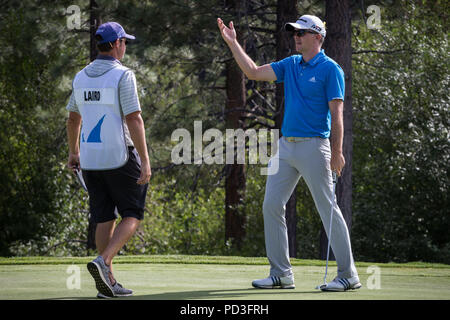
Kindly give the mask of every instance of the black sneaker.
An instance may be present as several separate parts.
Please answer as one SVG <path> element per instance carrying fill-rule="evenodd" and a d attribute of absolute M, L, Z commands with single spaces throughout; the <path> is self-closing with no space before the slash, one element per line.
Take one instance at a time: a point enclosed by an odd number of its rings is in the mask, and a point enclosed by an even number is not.
<path fill-rule="evenodd" d="M 131 296 L 133 295 L 133 291 L 129 289 L 124 288 L 121 284 L 116 281 L 116 283 L 112 286 L 115 298 L 116 297 L 122 297 Z"/>
<path fill-rule="evenodd" d="M 109 277 L 110 271 L 109 267 L 105 264 L 104 260 L 100 255 L 97 258 L 87 264 L 87 268 L 91 275 L 95 279 L 96 287 L 100 294 L 107 297 L 114 297 L 114 292 Z"/>

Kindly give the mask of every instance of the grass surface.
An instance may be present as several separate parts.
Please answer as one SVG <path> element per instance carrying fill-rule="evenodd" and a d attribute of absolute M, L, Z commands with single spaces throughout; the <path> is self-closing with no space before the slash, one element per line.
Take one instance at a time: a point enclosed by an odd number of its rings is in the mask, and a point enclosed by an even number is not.
<path fill-rule="evenodd" d="M 398 264 L 356 263 L 363 289 L 341 293 L 326 293 L 313 289 L 323 282 L 325 261 L 292 259 L 293 269 L 296 281 L 296 290 L 265 290 L 251 288 L 251 280 L 266 277 L 269 270 L 266 258 L 188 256 L 119 256 L 114 261 L 114 273 L 118 281 L 135 292 L 135 296 L 121 299 L 156 299 L 161 300 L 200 299 L 278 300 L 313 300 L 318 299 L 330 300 L 403 299 L 450 299 L 450 265 L 418 263 Z M 3 288 L 0 292 L 0 299 L 95 299 L 97 292 L 93 281 L 85 265 L 94 257 L 70 258 L 28 257 L 26 258 L 0 258 L 0 282 Z M 369 289 L 374 277 L 367 268 L 374 265 L 380 268 L 380 289 Z M 327 280 L 331 281 L 336 274 L 335 262 L 331 262 Z M 73 281 L 78 276 L 72 270 L 79 270 L 79 288 L 70 289 L 67 284 L 77 284 Z"/>

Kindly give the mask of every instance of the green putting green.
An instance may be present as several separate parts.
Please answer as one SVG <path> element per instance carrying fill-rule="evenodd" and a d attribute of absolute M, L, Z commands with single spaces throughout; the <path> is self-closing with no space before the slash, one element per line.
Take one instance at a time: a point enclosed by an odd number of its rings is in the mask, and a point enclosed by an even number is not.
<path fill-rule="evenodd" d="M 120 256 L 115 260 L 114 273 L 117 280 L 126 287 L 134 290 L 135 296 L 120 299 L 148 299 L 169 300 L 192 299 L 209 299 L 220 300 L 224 299 L 261 300 L 267 299 L 298 300 L 332 300 L 336 299 L 343 300 L 437 299 L 450 299 L 450 265 L 418 263 L 398 264 L 356 263 L 363 287 L 358 290 L 339 293 L 327 293 L 315 290 L 316 286 L 322 283 L 324 272 L 324 261 L 292 259 L 297 288 L 292 290 L 282 289 L 269 290 L 251 288 L 252 279 L 267 277 L 269 269 L 267 259 L 263 258 L 189 256 Z M 95 299 L 97 293 L 94 283 L 85 266 L 93 257 L 73 258 L 31 257 L 29 258 L 0 258 L 0 282 L 3 288 L 0 292 L 0 299 Z M 336 274 L 335 262 L 331 262 L 327 280 L 331 281 Z"/>

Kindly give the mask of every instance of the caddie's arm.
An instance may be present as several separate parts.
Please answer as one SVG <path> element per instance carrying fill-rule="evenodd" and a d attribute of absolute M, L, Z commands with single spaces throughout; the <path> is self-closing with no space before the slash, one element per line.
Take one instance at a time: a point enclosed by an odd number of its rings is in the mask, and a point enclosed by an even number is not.
<path fill-rule="evenodd" d="M 275 81 L 277 78 L 270 64 L 268 64 L 261 66 L 257 66 L 253 60 L 248 56 L 241 46 L 237 40 L 236 32 L 234 28 L 233 22 L 229 22 L 229 29 L 220 18 L 218 18 L 217 21 L 219 29 L 224 40 L 229 47 L 237 63 L 241 69 L 250 80 Z"/>
<path fill-rule="evenodd" d="M 345 159 L 343 155 L 343 137 L 344 133 L 343 116 L 343 100 L 339 99 L 335 99 L 328 102 L 331 115 L 331 157 L 330 164 L 331 170 L 335 172 L 340 176 L 343 168 L 345 164 Z"/>
<path fill-rule="evenodd" d="M 80 162 L 80 157 L 79 140 L 81 124 L 81 116 L 76 112 L 70 111 L 68 119 L 66 123 L 66 128 L 68 140 L 69 152 L 69 157 L 67 165 L 69 169 L 75 170 L 75 168 L 79 168 Z"/>
<path fill-rule="evenodd" d="M 125 116 L 126 121 L 130 134 L 132 140 L 141 160 L 141 173 L 140 177 L 137 182 L 139 184 L 145 184 L 149 183 L 151 175 L 151 169 L 149 157 L 147 147 L 145 135 L 145 129 L 143 121 L 140 110 L 132 113 Z"/>

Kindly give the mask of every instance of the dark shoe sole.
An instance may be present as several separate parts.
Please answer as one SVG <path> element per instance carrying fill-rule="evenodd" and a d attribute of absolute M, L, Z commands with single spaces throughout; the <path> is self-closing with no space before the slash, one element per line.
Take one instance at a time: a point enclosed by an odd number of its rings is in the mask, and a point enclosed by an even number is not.
<path fill-rule="evenodd" d="M 259 286 L 252 283 L 252 285 L 254 288 L 263 289 L 295 289 L 295 285 L 283 286 Z"/>
<path fill-rule="evenodd" d="M 99 292 L 97 295 L 97 298 L 102 299 L 118 298 L 122 297 L 126 297 L 133 296 L 133 293 L 129 294 L 115 294 L 115 296 L 113 297 L 109 297 L 104 295 Z"/>
<path fill-rule="evenodd" d="M 107 297 L 114 297 L 114 294 L 112 290 L 108 285 L 104 279 L 103 279 L 101 271 L 99 266 L 93 262 L 89 262 L 87 265 L 87 268 L 94 280 L 96 285 L 97 290 L 103 295 Z"/>

